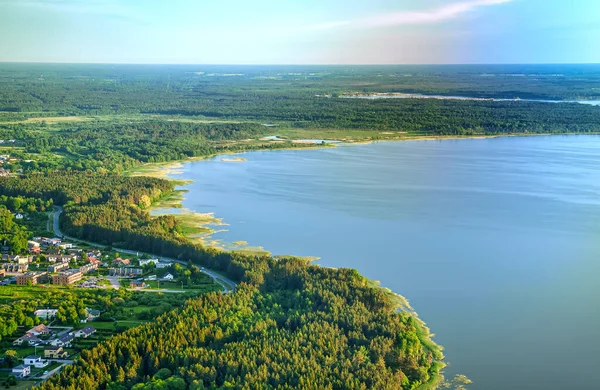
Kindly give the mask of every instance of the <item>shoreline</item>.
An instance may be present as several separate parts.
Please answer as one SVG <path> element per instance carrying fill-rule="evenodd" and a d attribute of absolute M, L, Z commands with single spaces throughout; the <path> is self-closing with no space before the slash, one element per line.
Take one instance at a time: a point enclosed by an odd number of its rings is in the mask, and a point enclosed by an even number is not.
<path fill-rule="evenodd" d="M 193 181 L 187 180 L 177 179 L 167 176 L 170 174 L 180 174 L 177 170 L 183 168 L 185 163 L 206 160 L 225 155 L 237 155 L 252 152 L 267 152 L 285 150 L 307 150 L 331 148 L 343 146 L 362 145 L 384 142 L 432 141 L 461 140 L 493 139 L 498 138 L 521 137 L 564 136 L 600 135 L 600 133 L 516 133 L 512 134 L 478 135 L 459 136 L 455 135 L 442 135 L 428 136 L 424 135 L 410 136 L 402 136 L 395 138 L 376 139 L 352 141 L 342 140 L 338 143 L 318 144 L 314 143 L 308 144 L 294 144 L 307 146 L 288 146 L 270 149 L 252 148 L 242 151 L 224 151 L 204 156 L 189 157 L 186 159 L 155 163 L 146 163 L 127 170 L 123 173 L 128 176 L 145 176 L 161 178 L 172 181 L 183 183 L 178 185 L 183 186 Z M 230 159 L 226 158 L 223 162 L 246 162 L 245 158 L 234 157 Z"/>

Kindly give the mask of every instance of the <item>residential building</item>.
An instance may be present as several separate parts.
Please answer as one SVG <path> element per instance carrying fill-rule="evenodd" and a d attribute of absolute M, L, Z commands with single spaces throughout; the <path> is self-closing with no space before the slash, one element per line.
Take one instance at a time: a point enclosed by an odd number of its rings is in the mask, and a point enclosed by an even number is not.
<path fill-rule="evenodd" d="M 127 267 L 124 267 L 120 268 L 110 268 L 108 273 L 112 276 L 116 276 L 133 277 L 138 276 L 143 274 L 143 270 L 140 268 Z"/>
<path fill-rule="evenodd" d="M 99 265 L 98 263 L 91 263 L 80 267 L 79 269 L 82 274 L 84 274 L 97 270 Z"/>
<path fill-rule="evenodd" d="M 161 269 L 166 268 L 172 266 L 173 263 L 171 262 L 166 262 L 162 261 L 156 264 L 156 268 Z"/>
<path fill-rule="evenodd" d="M 86 308 L 87 318 L 88 321 L 93 321 L 100 317 L 102 311 L 94 309 Z"/>
<path fill-rule="evenodd" d="M 19 346 L 25 344 L 32 346 L 40 345 L 42 341 L 42 340 L 37 337 L 37 336 L 30 334 L 25 334 L 25 335 L 13 341 L 13 345 L 15 346 Z"/>
<path fill-rule="evenodd" d="M 31 372 L 31 370 L 30 366 L 20 365 L 17 366 L 12 368 L 11 373 L 17 377 L 20 378 L 24 378 L 29 376 Z"/>
<path fill-rule="evenodd" d="M 16 280 L 16 285 L 27 285 L 30 283 L 33 285 L 43 282 L 47 281 L 47 272 L 39 271 L 33 271 L 35 272 L 30 272 L 23 274 L 17 275 Z"/>
<path fill-rule="evenodd" d="M 51 332 L 48 327 L 44 324 L 40 324 L 36 326 L 27 331 L 26 333 L 32 335 L 37 336 L 41 335 L 50 334 Z"/>
<path fill-rule="evenodd" d="M 14 256 L 12 260 L 17 263 L 20 264 L 29 264 L 33 262 L 33 257 L 31 256 L 26 256 L 16 255 L 18 256 Z"/>
<path fill-rule="evenodd" d="M 81 338 L 86 338 L 96 332 L 96 329 L 90 326 L 87 326 L 82 329 L 77 330 L 70 333 L 75 337 L 78 338 L 83 337 Z"/>
<path fill-rule="evenodd" d="M 143 266 L 152 263 L 156 265 L 159 263 L 159 259 L 155 258 L 153 259 L 140 259 L 139 262 L 140 266 Z"/>
<path fill-rule="evenodd" d="M 70 249 L 74 248 L 75 245 L 72 243 L 62 243 L 57 246 L 62 249 Z"/>
<path fill-rule="evenodd" d="M 58 272 L 62 270 L 66 269 L 69 267 L 69 263 L 64 263 L 60 262 L 52 265 L 48 266 L 48 272 Z"/>
<path fill-rule="evenodd" d="M 6 276 L 6 272 L 4 268 L 3 268 L 1 269 L 0 270 L 0 277 L 4 277 Z"/>
<path fill-rule="evenodd" d="M 129 266 L 131 263 L 130 259 L 124 259 L 118 258 L 112 261 L 112 265 L 124 267 L 125 266 Z"/>
<path fill-rule="evenodd" d="M 56 309 L 39 309 L 34 312 L 35 315 L 39 318 L 46 320 L 50 319 L 55 317 L 58 310 Z"/>
<path fill-rule="evenodd" d="M 5 263 L 4 264 L 3 262 L 2 267 L 7 273 L 18 273 L 27 272 L 28 268 L 28 264 Z"/>
<path fill-rule="evenodd" d="M 82 279 L 82 274 L 79 270 L 75 269 L 69 269 L 56 275 L 52 275 L 52 283 L 59 285 L 68 285 L 74 283 Z"/>
<path fill-rule="evenodd" d="M 30 355 L 24 358 L 24 365 L 29 366 L 33 366 L 37 368 L 41 368 L 46 367 L 49 363 L 48 361 L 44 360 L 39 356 L 35 355 Z"/>
<path fill-rule="evenodd" d="M 66 255 L 54 254 L 50 254 L 47 256 L 47 260 L 52 263 L 58 262 L 61 263 L 68 263 L 72 261 L 73 260 L 77 260 L 77 257 L 74 255 Z"/>
<path fill-rule="evenodd" d="M 45 358 L 54 359 L 63 359 L 67 357 L 68 356 L 68 352 L 64 350 L 62 346 L 50 346 L 44 348 L 44 356 Z"/>
<path fill-rule="evenodd" d="M 62 240 L 59 238 L 41 238 L 41 244 L 45 246 L 56 246 L 60 244 L 61 244 Z"/>
<path fill-rule="evenodd" d="M 135 288 L 142 288 L 146 287 L 146 283 L 142 280 L 137 280 L 131 280 L 130 283 L 130 287 Z"/>
<path fill-rule="evenodd" d="M 28 268 L 28 264 L 7 263 L 2 263 L 2 267 L 6 272 L 11 273 L 18 273 L 27 272 Z"/>
<path fill-rule="evenodd" d="M 174 280 L 174 276 L 170 273 L 168 273 L 164 275 L 162 279 L 165 280 L 170 281 Z"/>
<path fill-rule="evenodd" d="M 51 346 L 55 346 L 70 347 L 72 342 L 74 338 L 72 334 L 68 333 L 57 338 L 50 340 L 49 343 Z"/>

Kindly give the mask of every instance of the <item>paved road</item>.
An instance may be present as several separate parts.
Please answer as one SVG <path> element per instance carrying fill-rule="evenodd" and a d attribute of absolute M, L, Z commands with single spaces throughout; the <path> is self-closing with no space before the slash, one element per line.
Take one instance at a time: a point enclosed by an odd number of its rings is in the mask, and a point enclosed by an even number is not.
<path fill-rule="evenodd" d="M 103 245 L 83 240 L 65 235 L 60 231 L 59 220 L 60 215 L 63 211 L 62 206 L 54 206 L 55 210 L 53 214 L 53 229 L 56 236 L 76 241 L 84 242 L 90 245 L 98 247 L 106 247 Z M 230 293 L 235 289 L 236 283 L 229 279 L 211 270 L 202 267 L 201 271 L 211 277 L 215 282 L 223 287 L 224 293 Z M 160 258 L 164 260 L 175 262 L 187 266 L 187 262 L 180 260 L 149 253 L 150 256 Z M 113 250 L 122 253 L 136 255 L 140 252 L 119 248 L 113 247 Z M 109 279 L 112 286 L 118 289 L 120 286 L 117 278 L 116 283 Z M 174 292 L 172 290 L 167 292 Z"/>
<path fill-rule="evenodd" d="M 120 287 L 119 277 L 117 276 L 106 276 L 106 278 L 109 282 L 112 288 L 117 289 L 117 291 Z"/>

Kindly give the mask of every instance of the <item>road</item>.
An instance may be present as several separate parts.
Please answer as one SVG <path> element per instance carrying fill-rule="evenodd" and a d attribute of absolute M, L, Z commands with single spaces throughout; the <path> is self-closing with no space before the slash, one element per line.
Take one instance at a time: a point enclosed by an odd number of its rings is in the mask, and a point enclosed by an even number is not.
<path fill-rule="evenodd" d="M 70 240 L 83 242 L 92 246 L 99 247 L 106 247 L 103 245 L 83 240 L 65 235 L 60 231 L 59 222 L 59 218 L 64 209 L 60 206 L 54 206 L 55 211 L 52 216 L 53 218 L 53 228 L 54 232 L 57 237 L 65 238 Z M 215 282 L 223 287 L 223 293 L 229 293 L 235 289 L 236 283 L 229 279 L 211 270 L 202 267 L 201 271 L 212 278 Z M 149 256 L 163 259 L 164 260 L 175 262 L 187 266 L 187 262 L 181 260 L 148 253 Z M 140 252 L 114 247 L 112 249 L 120 253 L 125 253 L 133 255 L 136 255 Z M 109 280 L 112 286 L 118 289 L 120 286 L 117 278 L 116 282 L 110 279 Z"/>

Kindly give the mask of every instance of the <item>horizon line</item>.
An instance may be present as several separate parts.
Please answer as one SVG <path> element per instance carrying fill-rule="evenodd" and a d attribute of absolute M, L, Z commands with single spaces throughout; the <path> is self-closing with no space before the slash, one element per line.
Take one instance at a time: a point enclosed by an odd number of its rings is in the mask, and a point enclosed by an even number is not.
<path fill-rule="evenodd" d="M 445 66 L 498 65 L 600 65 L 600 62 L 503 62 L 470 62 L 460 63 L 456 62 L 440 63 L 346 63 L 218 63 L 170 62 L 93 62 L 45 61 L 6 61 L 0 60 L 0 64 L 29 64 L 52 65 L 143 65 L 166 66 Z"/>

